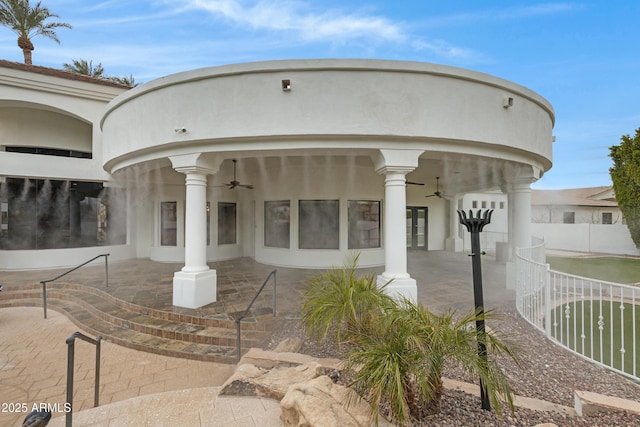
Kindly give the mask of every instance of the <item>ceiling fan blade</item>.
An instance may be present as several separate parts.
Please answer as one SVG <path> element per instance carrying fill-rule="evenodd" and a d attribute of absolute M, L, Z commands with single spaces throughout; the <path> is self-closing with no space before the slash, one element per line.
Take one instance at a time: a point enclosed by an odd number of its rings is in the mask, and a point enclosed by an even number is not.
<path fill-rule="evenodd" d="M 248 189 L 252 189 L 254 188 L 253 185 L 239 184 L 238 183 L 238 187 L 246 188 Z"/>
<path fill-rule="evenodd" d="M 416 185 L 423 186 L 426 184 L 422 183 L 409 181 L 406 181 L 406 184 L 409 185 Z"/>

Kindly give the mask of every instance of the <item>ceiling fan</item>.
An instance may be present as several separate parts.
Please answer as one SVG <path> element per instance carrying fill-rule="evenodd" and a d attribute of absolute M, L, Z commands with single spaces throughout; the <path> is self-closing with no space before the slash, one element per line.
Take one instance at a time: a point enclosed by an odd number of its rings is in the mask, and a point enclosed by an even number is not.
<path fill-rule="evenodd" d="M 237 180 L 236 175 L 237 160 L 232 158 L 234 170 L 233 180 L 226 184 L 225 185 L 230 189 L 234 189 L 237 187 L 245 188 L 250 189 L 254 189 L 253 185 L 242 184 Z"/>
<path fill-rule="evenodd" d="M 426 197 L 431 197 L 436 196 L 439 198 L 440 198 L 444 197 L 443 193 L 439 191 L 439 181 L 440 177 L 436 177 L 436 191 L 432 194 L 425 196 Z"/>

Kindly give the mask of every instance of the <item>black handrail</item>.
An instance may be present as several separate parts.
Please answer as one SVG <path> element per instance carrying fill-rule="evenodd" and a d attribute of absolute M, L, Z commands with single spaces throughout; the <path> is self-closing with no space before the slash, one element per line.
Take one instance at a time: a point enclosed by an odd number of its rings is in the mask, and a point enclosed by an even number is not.
<path fill-rule="evenodd" d="M 65 341 L 68 346 L 67 381 L 66 400 L 65 411 L 66 409 L 66 427 L 72 427 L 73 395 L 74 365 L 74 355 L 75 339 L 78 338 L 95 345 L 96 347 L 95 383 L 94 394 L 94 407 L 99 406 L 100 365 L 101 343 L 102 337 L 99 336 L 93 339 L 79 332 L 75 332 Z"/>
<path fill-rule="evenodd" d="M 273 290 L 273 316 L 276 316 L 276 305 L 277 297 L 276 299 L 277 279 L 276 275 L 277 271 L 275 269 L 269 273 L 269 274 L 251 302 L 248 306 L 244 313 L 235 319 L 237 332 L 237 360 L 240 361 L 241 355 L 241 335 L 240 324 L 242 320 L 246 317 L 250 310 L 252 306 L 262 291 L 265 287 L 271 277 L 273 276 L 274 289 Z"/>
<path fill-rule="evenodd" d="M 43 302 L 44 318 L 47 319 L 47 306 L 46 287 L 46 283 L 53 282 L 59 279 L 93 261 L 101 257 L 105 257 L 105 278 L 106 288 L 108 288 L 109 281 L 108 270 L 108 256 L 111 254 L 101 254 L 73 268 L 63 273 L 52 279 L 41 281 L 42 286 L 43 298 Z"/>

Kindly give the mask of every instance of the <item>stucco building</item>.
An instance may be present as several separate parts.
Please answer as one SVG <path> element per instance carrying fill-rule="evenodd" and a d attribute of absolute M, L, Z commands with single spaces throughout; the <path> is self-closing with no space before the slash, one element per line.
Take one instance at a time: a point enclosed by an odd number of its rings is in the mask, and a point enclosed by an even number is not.
<path fill-rule="evenodd" d="M 116 260 L 142 256 L 157 261 L 184 261 L 184 268 L 174 275 L 174 305 L 194 308 L 216 300 L 215 273 L 206 262 L 248 256 L 262 263 L 294 267 L 324 268 L 342 264 L 348 253 L 359 250 L 361 266 L 385 266 L 380 282 L 391 281 L 391 292 L 415 297 L 417 284 L 407 271 L 407 250 L 462 250 L 462 234 L 455 214 L 465 193 L 499 190 L 508 196 L 507 222 L 510 248 L 528 246 L 531 241 L 531 184 L 551 167 L 553 108 L 544 98 L 522 86 L 488 75 L 462 69 L 424 63 L 374 60 L 285 60 L 205 68 L 163 77 L 132 89 L 48 69 L 0 61 L 0 202 L 3 206 L 0 242 L 0 269 L 37 268 L 75 264 L 107 249 Z"/>

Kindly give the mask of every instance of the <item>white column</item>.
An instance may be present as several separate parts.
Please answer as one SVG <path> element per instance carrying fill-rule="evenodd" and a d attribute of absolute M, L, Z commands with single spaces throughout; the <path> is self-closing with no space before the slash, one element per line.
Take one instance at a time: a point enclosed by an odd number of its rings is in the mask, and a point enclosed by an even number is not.
<path fill-rule="evenodd" d="M 207 177 L 214 170 L 199 165 L 199 155 L 170 157 L 175 170 L 186 175 L 185 183 L 186 187 L 185 222 L 185 266 L 179 271 L 174 273 L 173 282 L 173 305 L 186 308 L 198 308 L 216 301 L 217 297 L 217 278 L 216 271 L 209 268 L 207 264 L 206 228 L 206 199 Z"/>
<path fill-rule="evenodd" d="M 449 235 L 445 242 L 445 250 L 451 252 L 461 252 L 463 249 L 463 242 L 459 235 L 459 218 L 457 213 L 458 207 L 458 198 L 455 196 L 447 200 L 448 204 L 449 226 Z"/>
<path fill-rule="evenodd" d="M 207 175 L 200 172 L 196 167 L 189 170 L 179 169 L 177 170 L 186 174 L 186 195 L 185 218 L 185 265 L 181 271 L 194 273 L 209 270 L 206 260 L 206 197 Z"/>
<path fill-rule="evenodd" d="M 513 230 L 512 249 L 514 257 L 517 248 L 532 247 L 531 220 L 531 189 L 529 183 L 519 183 L 511 186 L 511 201 L 513 205 L 513 224 L 512 226 Z"/>
<path fill-rule="evenodd" d="M 382 276 L 387 281 L 393 279 L 406 279 L 410 277 L 407 271 L 407 254 L 406 223 L 406 180 L 405 175 L 410 171 L 406 170 L 393 170 L 385 169 L 385 179 L 384 228 L 385 254 L 385 270 Z"/>
<path fill-rule="evenodd" d="M 376 279 L 379 286 L 386 285 L 386 292 L 393 297 L 403 297 L 413 301 L 417 301 L 417 283 L 415 279 L 411 278 L 407 271 L 406 209 L 406 174 L 418 167 L 418 160 L 423 151 L 417 150 L 391 150 L 381 149 L 373 159 L 377 173 L 385 175 L 385 189 L 383 233 L 385 260 L 385 271 Z"/>
<path fill-rule="evenodd" d="M 531 190 L 529 182 L 512 183 L 508 186 L 509 230 L 509 244 L 510 258 L 506 265 L 506 287 L 509 289 L 515 289 L 516 279 L 516 251 L 518 248 L 529 247 L 532 245 L 531 222 Z"/>

